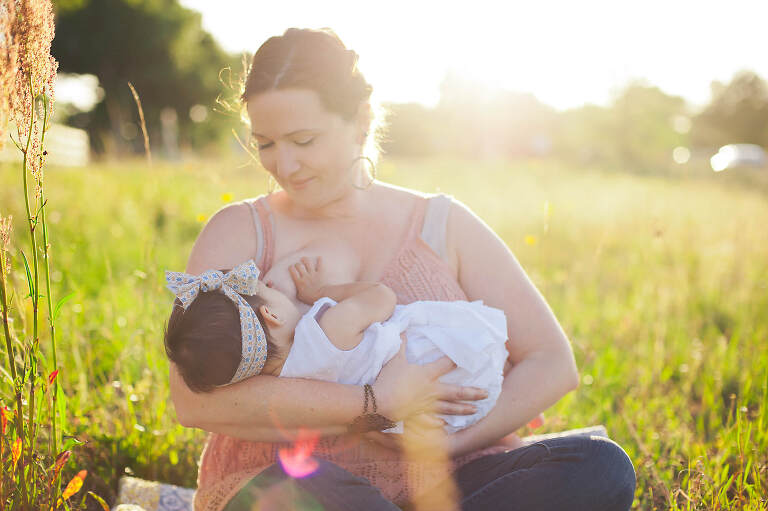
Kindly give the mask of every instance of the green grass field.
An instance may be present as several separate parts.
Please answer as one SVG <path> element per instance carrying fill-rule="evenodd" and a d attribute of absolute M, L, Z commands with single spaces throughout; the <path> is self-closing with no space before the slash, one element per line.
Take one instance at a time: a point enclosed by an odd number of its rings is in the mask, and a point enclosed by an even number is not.
<path fill-rule="evenodd" d="M 768 509 L 768 194 L 765 187 L 746 186 L 727 176 L 674 179 L 562 168 L 554 163 L 474 163 L 445 160 L 384 161 L 378 175 L 383 180 L 429 192 L 442 191 L 466 203 L 506 241 L 552 306 L 573 344 L 583 384 L 548 411 L 541 433 L 602 423 L 628 452 L 638 472 L 636 509 Z M 267 189 L 265 176 L 252 167 L 207 163 L 148 167 L 141 161 L 77 169 L 49 168 L 46 175 L 56 297 L 75 292 L 58 319 L 60 379 L 68 396 L 65 433 L 82 441 L 68 470 L 89 469 L 86 486 L 110 500 L 123 473 L 193 486 L 204 433 L 176 426 L 167 388 L 167 364 L 162 345 L 162 331 L 171 300 L 162 279 L 164 269 L 182 269 L 202 222 L 227 202 L 257 195 Z M 16 241 L 23 247 L 28 241 L 21 228 L 20 172 L 16 166 L 0 166 L 0 215 L 14 214 Z M 22 290 L 23 266 L 14 258 L 15 287 Z M 7 404 L 10 390 L 4 380 L 0 393 Z"/>

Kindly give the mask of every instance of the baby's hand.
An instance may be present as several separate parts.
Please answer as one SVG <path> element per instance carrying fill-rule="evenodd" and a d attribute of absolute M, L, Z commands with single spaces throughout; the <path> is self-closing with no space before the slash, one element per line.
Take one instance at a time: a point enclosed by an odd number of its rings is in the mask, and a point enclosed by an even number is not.
<path fill-rule="evenodd" d="M 324 286 L 330 284 L 327 273 L 322 263 L 322 258 L 318 256 L 313 263 L 308 257 L 302 257 L 300 261 L 289 267 L 289 272 L 297 289 L 297 298 L 304 303 L 311 305 L 316 301 L 324 296 L 322 290 Z"/>

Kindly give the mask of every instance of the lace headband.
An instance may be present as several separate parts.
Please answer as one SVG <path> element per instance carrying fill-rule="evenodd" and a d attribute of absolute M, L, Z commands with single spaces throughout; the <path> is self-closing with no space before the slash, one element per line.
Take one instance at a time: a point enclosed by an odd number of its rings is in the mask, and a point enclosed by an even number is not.
<path fill-rule="evenodd" d="M 232 379 L 229 384 L 238 382 L 261 372 L 267 357 L 267 346 L 265 333 L 252 307 L 240 295 L 256 295 L 259 284 L 258 278 L 260 271 L 252 259 L 237 266 L 226 274 L 217 270 L 209 270 L 197 276 L 179 272 L 165 271 L 167 286 L 179 299 L 185 311 L 200 293 L 218 290 L 232 300 L 238 308 L 241 327 L 242 347 L 240 363 Z"/>

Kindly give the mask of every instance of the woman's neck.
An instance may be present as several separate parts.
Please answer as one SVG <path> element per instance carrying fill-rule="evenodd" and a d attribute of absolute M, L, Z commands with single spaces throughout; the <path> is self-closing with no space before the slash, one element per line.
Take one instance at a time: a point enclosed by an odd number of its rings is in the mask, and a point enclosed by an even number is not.
<path fill-rule="evenodd" d="M 316 206 L 305 206 L 292 201 L 285 191 L 280 194 L 279 200 L 285 212 L 293 218 L 316 219 L 360 219 L 370 201 L 371 194 L 376 186 L 375 182 L 369 189 L 364 190 L 352 189 L 347 191 L 342 195 L 324 204 Z"/>

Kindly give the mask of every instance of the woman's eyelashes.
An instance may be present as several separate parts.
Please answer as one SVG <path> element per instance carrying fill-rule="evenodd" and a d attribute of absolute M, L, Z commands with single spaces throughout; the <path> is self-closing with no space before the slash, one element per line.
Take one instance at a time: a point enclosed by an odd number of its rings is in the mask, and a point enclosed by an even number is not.
<path fill-rule="evenodd" d="M 309 139 L 296 140 L 293 142 L 297 145 L 302 146 L 306 146 L 311 145 L 314 140 L 314 137 L 307 138 Z M 266 150 L 274 145 L 273 141 L 268 143 L 258 144 L 257 146 L 260 151 Z"/>

